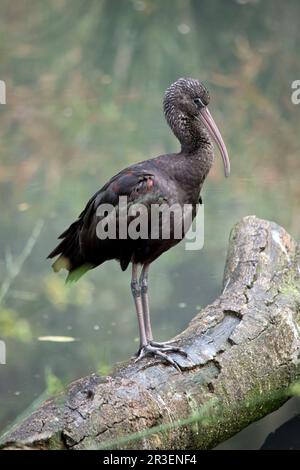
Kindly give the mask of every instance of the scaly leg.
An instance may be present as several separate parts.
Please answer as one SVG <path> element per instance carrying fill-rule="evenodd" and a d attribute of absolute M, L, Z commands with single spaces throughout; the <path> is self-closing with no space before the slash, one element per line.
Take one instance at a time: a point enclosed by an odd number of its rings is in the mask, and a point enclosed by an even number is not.
<path fill-rule="evenodd" d="M 148 343 L 152 343 L 153 339 L 151 324 L 150 317 L 149 301 L 148 290 L 148 276 L 149 272 L 150 264 L 145 264 L 143 267 L 140 278 L 139 283 L 141 291 L 143 311 L 144 317 L 145 329 L 147 340 Z"/>
<path fill-rule="evenodd" d="M 178 369 L 180 368 L 176 361 L 167 356 L 166 352 L 172 352 L 184 355 L 186 357 L 188 353 L 177 347 L 173 347 L 169 345 L 172 343 L 157 343 L 153 341 L 153 337 L 152 332 L 150 318 L 149 302 L 148 291 L 148 282 L 149 264 L 145 264 L 143 267 L 139 282 L 139 286 L 143 312 L 143 321 L 147 344 L 143 346 L 141 346 L 138 354 L 137 361 L 148 355 L 157 356 L 163 359 Z"/>
<path fill-rule="evenodd" d="M 132 270 L 131 289 L 135 304 L 136 311 L 137 315 L 139 329 L 140 347 L 139 351 L 141 351 L 143 347 L 147 346 L 147 340 L 145 330 L 143 311 L 141 296 L 141 290 L 138 282 L 137 269 L 137 264 L 133 263 L 132 266 Z"/>
<path fill-rule="evenodd" d="M 139 282 L 141 291 L 142 302 L 144 318 L 145 330 L 146 334 L 147 342 L 153 346 L 161 348 L 169 348 L 170 344 L 176 343 L 176 341 L 158 342 L 153 341 L 153 337 L 151 325 L 150 314 L 149 302 L 148 287 L 148 276 L 149 272 L 150 264 L 145 264 L 142 270 Z M 176 349 L 177 352 L 180 352 L 180 348 L 174 348 L 173 351 Z"/>

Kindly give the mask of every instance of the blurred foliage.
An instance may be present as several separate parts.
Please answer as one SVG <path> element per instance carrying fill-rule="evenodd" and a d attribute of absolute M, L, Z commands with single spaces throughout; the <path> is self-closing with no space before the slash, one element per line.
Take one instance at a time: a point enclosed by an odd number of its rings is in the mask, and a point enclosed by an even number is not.
<path fill-rule="evenodd" d="M 45 291 L 48 301 L 52 303 L 54 308 L 60 311 L 64 311 L 72 304 L 80 306 L 87 306 L 92 303 L 94 288 L 93 284 L 84 280 L 83 280 L 75 286 L 74 285 L 67 289 L 63 279 L 52 275 L 47 275 L 49 276 L 45 276 L 44 285 L 45 283 Z"/>
<path fill-rule="evenodd" d="M 0 311 L 0 325 L 1 337 L 4 338 L 14 337 L 21 341 L 28 342 L 32 337 L 29 323 L 24 319 L 19 317 L 17 312 L 12 309 L 8 308 L 2 308 Z"/>
<path fill-rule="evenodd" d="M 300 5 L 297 0 L 227 0 L 84 0 L 14 1 L 2 0 L 0 23 L 0 78 L 7 84 L 7 105 L 0 105 L 0 199 L 1 219 L 0 250 L 0 286 L 6 281 L 9 270 L 9 252 L 15 256 L 24 249 L 38 219 L 45 219 L 45 224 L 21 270 L 13 279 L 0 308 L 0 337 L 7 342 L 7 365 L 1 367 L 0 395 L 5 406 L 0 408 L 0 428 L 4 426 L 46 388 L 45 371 L 49 370 L 64 383 L 95 370 L 107 373 L 114 362 L 129 357 L 136 347 L 137 327 L 129 289 L 129 275 L 122 275 L 116 263 L 109 263 L 87 275 L 77 285 L 65 286 L 63 274 L 54 276 L 45 258 L 56 242 L 56 238 L 79 213 L 91 195 L 111 176 L 130 163 L 178 149 L 178 144 L 168 129 L 161 110 L 162 95 L 167 86 L 180 76 L 192 76 L 206 82 L 212 97 L 210 107 L 227 144 L 232 164 L 232 177 L 225 181 L 219 156 L 204 188 L 205 218 L 205 247 L 199 254 L 184 251 L 184 243 L 167 253 L 153 265 L 150 288 L 154 331 L 158 339 L 166 339 L 182 329 L 194 315 L 199 307 L 213 300 L 220 290 L 228 236 L 231 227 L 241 217 L 251 213 L 274 220 L 283 225 L 296 237 L 300 236 L 299 187 L 299 108 L 291 103 L 291 83 L 300 77 L 299 51 L 300 47 L 299 17 Z M 38 342 L 38 336 L 73 336 L 81 340 L 65 344 Z"/>
<path fill-rule="evenodd" d="M 46 390 L 47 396 L 51 396 L 58 393 L 63 391 L 64 387 L 64 385 L 60 379 L 53 373 L 51 369 L 47 367 L 45 371 Z"/>

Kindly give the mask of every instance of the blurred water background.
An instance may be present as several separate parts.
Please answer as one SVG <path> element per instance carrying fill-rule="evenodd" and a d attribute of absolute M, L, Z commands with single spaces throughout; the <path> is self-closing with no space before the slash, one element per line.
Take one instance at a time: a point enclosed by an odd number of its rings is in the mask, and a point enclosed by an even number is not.
<path fill-rule="evenodd" d="M 209 303 L 220 293 L 228 238 L 231 227 L 243 216 L 252 214 L 273 220 L 284 226 L 295 238 L 300 237 L 299 186 L 300 154 L 299 124 L 300 108 L 291 102 L 291 83 L 300 77 L 300 3 L 296 0 L 118 0 L 24 0 L 20 1 L 0 0 L 0 77 L 7 85 L 7 105 L 0 105 L 0 336 L 7 346 L 7 365 L 0 365 L 0 431 L 9 425 L 46 390 L 51 393 L 70 381 L 94 371 L 107 375 L 112 365 L 129 357 L 138 347 L 137 324 L 129 288 L 129 274 L 122 273 L 116 263 L 112 262 L 88 274 L 74 287 L 65 286 L 63 273 L 55 276 L 45 258 L 56 242 L 56 238 L 78 215 L 88 199 L 110 177 L 128 164 L 166 152 L 177 151 L 178 145 L 165 123 L 162 111 L 162 95 L 167 86 L 181 76 L 192 76 L 205 82 L 212 96 L 210 108 L 221 130 L 231 158 L 232 176 L 225 181 L 221 161 L 218 157 L 205 185 L 203 196 L 205 207 L 205 245 L 201 252 L 185 251 L 182 243 L 154 263 L 150 280 L 153 328 L 156 339 L 168 339 L 184 328 L 199 309 Z M 292 414 L 300 411 L 300 403 L 295 400 L 263 422 L 253 425 L 224 446 L 258 448 L 269 431 Z"/>

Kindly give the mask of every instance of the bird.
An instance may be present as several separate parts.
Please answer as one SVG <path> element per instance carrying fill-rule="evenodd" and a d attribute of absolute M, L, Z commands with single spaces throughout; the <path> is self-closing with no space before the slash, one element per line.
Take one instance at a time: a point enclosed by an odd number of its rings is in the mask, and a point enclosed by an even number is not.
<path fill-rule="evenodd" d="M 217 144 L 223 160 L 225 177 L 230 175 L 230 163 L 228 153 L 220 132 L 208 108 L 210 97 L 208 90 L 201 81 L 189 77 L 178 79 L 169 86 L 164 95 L 163 104 L 164 116 L 171 130 L 179 142 L 181 148 L 178 152 L 161 155 L 129 166 L 115 175 L 98 191 L 92 196 L 76 220 L 58 237 L 61 241 L 55 249 L 49 254 L 47 258 L 57 258 L 52 266 L 55 272 L 65 268 L 68 272 L 67 281 L 76 281 L 86 272 L 110 260 L 118 261 L 123 272 L 131 265 L 131 289 L 138 321 L 140 345 L 136 356 L 136 362 L 149 356 L 180 369 L 179 364 L 172 353 L 188 356 L 186 352 L 175 345 L 176 341 L 158 342 L 154 341 L 151 327 L 148 288 L 148 278 L 150 265 L 165 252 L 177 244 L 184 237 L 186 230 L 180 229 L 181 236 L 175 236 L 175 216 L 170 218 L 169 237 L 162 237 L 162 230 L 166 222 L 160 217 L 156 222 L 159 232 L 157 237 L 151 237 L 151 229 L 154 224 L 151 209 L 155 207 L 187 206 L 191 208 L 191 222 L 202 202 L 201 195 L 202 186 L 214 162 L 214 150 L 213 143 Z M 114 236 L 103 236 L 104 226 L 108 228 L 110 216 L 115 223 L 125 220 L 126 229 L 136 218 L 130 213 L 130 208 L 143 205 L 146 210 L 146 221 L 148 225 L 145 236 L 132 237 L 127 233 L 122 235 L 119 228 L 114 232 Z M 126 208 L 121 209 L 120 201 L 123 197 L 127 202 Z M 107 205 L 110 209 L 105 214 L 98 211 Z M 102 231 L 99 237 L 99 223 Z"/>

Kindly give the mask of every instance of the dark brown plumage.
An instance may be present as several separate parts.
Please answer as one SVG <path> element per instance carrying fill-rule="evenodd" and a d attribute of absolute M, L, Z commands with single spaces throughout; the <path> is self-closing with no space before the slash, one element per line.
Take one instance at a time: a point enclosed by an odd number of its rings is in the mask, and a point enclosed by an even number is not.
<path fill-rule="evenodd" d="M 207 108 L 209 101 L 209 95 L 205 87 L 198 80 L 188 79 L 179 79 L 166 90 L 164 101 L 164 109 L 166 120 L 181 144 L 181 152 L 164 155 L 135 164 L 123 170 L 106 183 L 88 202 L 85 208 L 76 221 L 59 237 L 63 241 L 50 253 L 49 258 L 59 256 L 53 266 L 55 271 L 65 266 L 69 272 L 68 279 L 76 279 L 84 272 L 101 264 L 108 260 L 117 259 L 124 271 L 132 262 L 132 289 L 138 316 L 140 332 L 140 342 L 139 359 L 149 354 L 159 356 L 176 366 L 177 362 L 165 353 L 170 352 L 184 353 L 183 351 L 165 344 L 154 343 L 152 338 L 147 290 L 147 280 L 149 264 L 181 240 L 174 237 L 174 227 L 171 223 L 169 239 L 151 239 L 151 207 L 155 204 L 180 205 L 191 204 L 195 216 L 202 186 L 213 162 L 212 136 L 218 144 L 223 158 L 226 177 L 229 173 L 229 162 L 227 152 L 219 132 Z M 96 210 L 104 204 L 109 204 L 117 208 L 117 218 L 120 218 L 119 201 L 120 196 L 127 196 L 129 208 L 132 204 L 142 203 L 148 210 L 148 239 L 121 239 L 118 232 L 115 239 L 99 239 L 96 229 L 100 219 Z M 137 279 L 137 265 L 142 265 L 143 268 L 139 283 Z"/>

